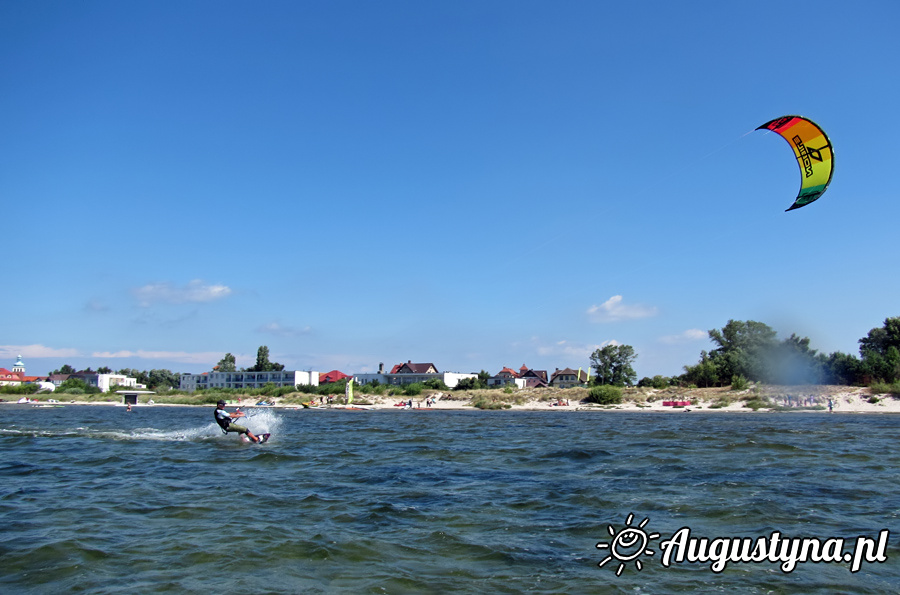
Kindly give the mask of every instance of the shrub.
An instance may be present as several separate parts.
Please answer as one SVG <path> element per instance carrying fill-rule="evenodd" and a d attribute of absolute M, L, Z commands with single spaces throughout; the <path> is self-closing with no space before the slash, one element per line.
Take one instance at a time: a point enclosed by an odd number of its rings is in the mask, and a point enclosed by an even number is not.
<path fill-rule="evenodd" d="M 767 399 L 756 396 L 752 398 L 745 401 L 745 407 L 749 408 L 755 411 L 759 410 L 761 408 L 767 408 L 771 406 Z"/>
<path fill-rule="evenodd" d="M 622 401 L 622 390 L 618 387 L 607 385 L 596 386 L 591 388 L 588 395 L 585 399 L 586 402 L 604 405 L 609 404 L 620 404 Z"/>
<path fill-rule="evenodd" d="M 362 392 L 367 393 L 378 395 L 383 395 L 389 387 L 380 383 L 376 380 L 371 383 L 362 386 L 361 389 Z"/>
<path fill-rule="evenodd" d="M 428 380 L 423 383 L 424 387 L 442 391 L 449 391 L 449 389 L 446 385 L 442 380 L 437 378 L 433 378 Z"/>
<path fill-rule="evenodd" d="M 659 390 L 664 389 L 671 385 L 671 380 L 667 377 L 661 375 L 657 375 L 652 378 L 645 377 L 640 380 L 637 385 L 639 387 L 650 387 Z"/>
<path fill-rule="evenodd" d="M 21 395 L 36 394 L 40 388 L 40 386 L 36 384 L 26 383 L 16 385 L 8 385 L 0 386 L 0 394 L 10 394 Z"/>
<path fill-rule="evenodd" d="M 746 390 L 749 386 L 747 379 L 742 375 L 733 375 L 731 381 L 731 391 L 739 391 Z"/>
<path fill-rule="evenodd" d="M 891 394 L 894 396 L 900 396 L 900 381 L 896 381 L 892 383 L 877 382 L 873 383 L 869 386 L 872 393 L 879 394 Z"/>
<path fill-rule="evenodd" d="M 420 383 L 412 383 L 403 387 L 403 394 L 407 396 L 416 396 L 420 394 L 424 388 L 424 385 Z"/>
<path fill-rule="evenodd" d="M 472 402 L 473 407 L 484 410 L 492 410 L 507 409 L 512 408 L 510 404 L 489 399 L 485 397 L 481 397 Z"/>

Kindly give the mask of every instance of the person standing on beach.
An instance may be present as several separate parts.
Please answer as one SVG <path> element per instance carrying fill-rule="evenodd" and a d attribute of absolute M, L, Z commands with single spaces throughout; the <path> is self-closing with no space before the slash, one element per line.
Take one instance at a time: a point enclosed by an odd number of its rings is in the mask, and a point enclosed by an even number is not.
<path fill-rule="evenodd" d="M 246 413 L 236 410 L 233 414 L 229 414 L 225 409 L 226 404 L 224 400 L 219 400 L 214 414 L 216 422 L 226 433 L 233 432 L 246 435 L 252 441 L 258 443 L 261 441 L 261 437 L 255 435 L 246 427 L 233 423 L 233 419 L 237 418 L 244 417 Z"/>

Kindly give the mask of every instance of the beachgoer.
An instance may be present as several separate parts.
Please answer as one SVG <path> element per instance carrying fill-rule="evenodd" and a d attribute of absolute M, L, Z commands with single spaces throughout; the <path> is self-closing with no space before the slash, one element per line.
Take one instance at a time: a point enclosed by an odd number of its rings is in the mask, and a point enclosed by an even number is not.
<path fill-rule="evenodd" d="M 234 432 L 245 435 L 254 442 L 260 442 L 261 438 L 255 435 L 246 427 L 233 423 L 233 419 L 237 418 L 244 417 L 246 413 L 236 410 L 233 414 L 229 414 L 225 409 L 226 401 L 220 400 L 214 413 L 215 419 L 217 423 L 226 433 L 230 432 Z"/>
<path fill-rule="evenodd" d="M 130 412 L 132 411 L 132 407 L 130 403 L 128 404 L 127 405 L 126 412 Z"/>

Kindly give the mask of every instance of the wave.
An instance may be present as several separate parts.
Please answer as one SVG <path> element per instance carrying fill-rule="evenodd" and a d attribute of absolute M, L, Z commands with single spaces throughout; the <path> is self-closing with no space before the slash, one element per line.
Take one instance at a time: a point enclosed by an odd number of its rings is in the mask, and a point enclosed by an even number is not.
<path fill-rule="evenodd" d="M 130 429 L 101 429 L 83 426 L 63 429 L 25 428 L 0 428 L 0 437 L 83 438 L 129 441 L 204 441 L 222 437 L 223 433 L 215 421 L 199 426 L 177 429 L 165 429 L 153 427 L 146 427 Z M 256 410 L 248 413 L 240 422 L 255 434 L 270 433 L 275 435 L 282 427 L 282 418 L 272 410 Z"/>

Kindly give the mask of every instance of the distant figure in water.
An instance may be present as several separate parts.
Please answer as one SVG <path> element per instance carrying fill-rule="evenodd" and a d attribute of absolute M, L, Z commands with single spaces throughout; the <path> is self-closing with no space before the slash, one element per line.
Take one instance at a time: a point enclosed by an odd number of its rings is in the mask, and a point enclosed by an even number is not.
<path fill-rule="evenodd" d="M 233 414 L 229 414 L 225 409 L 226 402 L 219 399 L 214 415 L 217 423 L 225 433 L 234 432 L 245 435 L 254 442 L 258 443 L 261 441 L 261 437 L 255 435 L 246 427 L 233 423 L 233 419 L 237 418 L 244 417 L 246 413 L 236 410 Z"/>
<path fill-rule="evenodd" d="M 130 412 L 132 411 L 132 407 L 130 403 L 128 404 L 127 405 L 126 412 Z"/>

